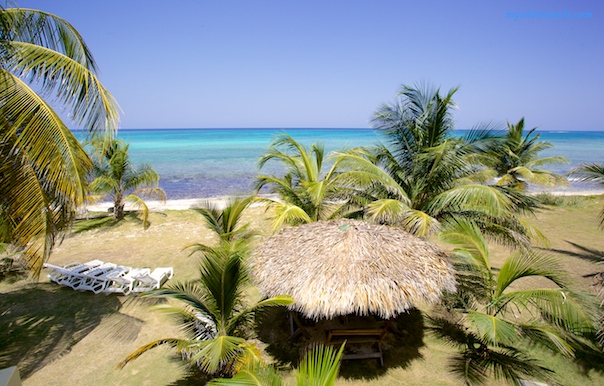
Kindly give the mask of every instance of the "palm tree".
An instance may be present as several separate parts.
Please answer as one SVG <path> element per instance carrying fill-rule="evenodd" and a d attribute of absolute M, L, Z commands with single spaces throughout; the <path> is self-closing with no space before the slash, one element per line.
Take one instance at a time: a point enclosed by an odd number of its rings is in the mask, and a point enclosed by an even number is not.
<path fill-rule="evenodd" d="M 512 213 L 529 212 L 537 205 L 535 199 L 508 188 L 486 185 L 490 175 L 486 173 L 479 157 L 486 148 L 496 140 L 489 124 L 477 127 L 461 138 L 455 138 L 452 115 L 454 88 L 443 96 L 437 88 L 403 86 L 399 99 L 392 104 L 385 104 L 374 114 L 373 127 L 383 133 L 389 141 L 388 146 L 381 144 L 373 148 L 360 148 L 335 153 L 339 165 L 349 171 L 341 176 L 371 203 L 367 207 L 367 214 L 371 220 L 398 224 L 415 234 L 421 236 L 429 235 L 438 229 L 442 221 L 452 218 L 470 218 L 481 222 L 481 227 L 502 241 L 528 245 L 528 236 L 537 234 L 531 227 Z"/>
<path fill-rule="evenodd" d="M 207 200 L 202 202 L 200 207 L 193 209 L 202 215 L 204 220 L 204 225 L 218 237 L 220 242 L 226 242 L 234 251 L 241 250 L 247 253 L 248 243 L 259 234 L 249 228 L 249 223 L 242 224 L 242 215 L 244 210 L 255 200 L 254 196 L 245 198 L 239 197 L 228 199 L 225 207 L 221 208 L 219 204 Z M 199 252 L 204 253 L 205 251 L 212 250 L 212 247 L 202 243 L 192 243 L 185 246 L 184 249 L 190 249 L 190 255 Z"/>
<path fill-rule="evenodd" d="M 238 239 L 247 239 L 256 233 L 248 230 L 249 224 L 241 224 L 243 211 L 254 201 L 254 197 L 237 197 L 228 199 L 224 208 L 218 204 L 209 200 L 203 201 L 199 207 L 193 210 L 202 215 L 206 226 L 209 229 L 223 240 L 228 241 L 234 241 Z"/>
<path fill-rule="evenodd" d="M 304 356 L 298 369 L 296 386 L 333 386 L 335 382 L 340 366 L 340 360 L 344 347 L 343 343 L 338 352 L 334 352 L 333 348 L 320 345 L 315 347 Z M 209 382 L 209 386 L 234 386 L 238 385 L 275 386 L 281 386 L 285 385 L 277 370 L 274 367 L 265 365 L 261 363 L 252 363 L 253 364 L 242 370 L 229 379 L 215 379 Z"/>
<path fill-rule="evenodd" d="M 86 185 L 86 173 L 91 167 L 90 159 L 69 129 L 43 97 L 54 96 L 54 101 L 67 109 L 73 119 L 89 136 L 103 133 L 112 136 L 119 122 L 118 104 L 97 79 L 94 59 L 79 33 L 66 21 L 56 16 L 41 11 L 25 9 L 7 9 L 0 7 L 0 210 L 12 244 L 25 247 L 25 260 L 30 266 L 34 276 L 38 276 L 43 264 L 50 256 L 55 240 L 72 222 L 75 208 L 83 201 Z M 28 85 L 35 83 L 38 93 Z"/>
<path fill-rule="evenodd" d="M 267 200 L 275 210 L 275 216 L 273 224 L 273 231 L 277 230 L 282 224 L 297 224 L 330 219 L 341 216 L 354 210 L 352 202 L 344 197 L 342 188 L 339 184 L 340 179 L 338 167 L 339 161 L 334 161 L 325 174 L 323 173 L 325 152 L 323 145 L 319 143 L 313 144 L 310 150 L 298 143 L 288 135 L 278 135 L 270 146 L 268 152 L 260 158 L 259 163 L 260 170 L 269 160 L 277 160 L 285 166 L 287 171 L 283 177 L 259 175 L 256 180 L 256 192 L 266 185 L 270 185 L 272 193 L 279 193 L 280 201 Z"/>
<path fill-rule="evenodd" d="M 137 169 L 133 167 L 128 154 L 128 145 L 122 140 L 112 139 L 107 146 L 104 141 L 93 141 L 92 146 L 102 155 L 94 161 L 94 174 L 96 178 L 90 183 L 90 190 L 101 194 L 88 198 L 93 201 L 108 195 L 114 202 L 113 212 L 115 219 L 123 219 L 125 215 L 124 208 L 126 202 L 130 202 L 142 209 L 144 218 L 144 227 L 147 228 L 148 208 L 140 196 L 155 197 L 165 201 L 166 197 L 164 190 L 157 187 L 160 175 L 149 165 L 143 165 Z"/>
<path fill-rule="evenodd" d="M 264 307 L 292 304 L 292 299 L 288 296 L 278 296 L 249 305 L 244 304 L 244 289 L 249 280 L 245 259 L 247 252 L 244 248 L 234 248 L 230 242 L 222 240 L 216 247 L 206 247 L 200 266 L 200 279 L 182 284 L 177 284 L 145 294 L 150 297 L 177 300 L 184 305 L 161 304 L 153 306 L 149 309 L 160 311 L 175 317 L 188 334 L 188 339 L 171 338 L 158 340 L 145 345 L 122 361 L 118 367 L 122 367 L 148 350 L 161 345 L 168 345 L 208 373 L 220 376 L 231 376 L 248 362 L 262 358 L 262 353 L 253 341 L 245 339 L 245 330 L 241 328 L 247 323 L 252 313 Z"/>
<path fill-rule="evenodd" d="M 523 341 L 536 344 L 571 358 L 574 352 L 573 343 L 595 331 L 596 322 L 594 302 L 589 298 L 570 289 L 566 273 L 561 264 L 547 255 L 524 251 L 511 255 L 498 272 L 491 265 L 488 246 L 477 225 L 467 220 L 449 221 L 440 235 L 442 241 L 458 246 L 453 252 L 457 273 L 458 286 L 456 294 L 449 294 L 445 299 L 445 305 L 449 311 L 448 317 L 432 318 L 433 330 L 441 337 L 460 349 L 460 353 L 454 357 L 450 363 L 452 371 L 463 378 L 466 384 L 481 384 L 489 374 L 516 382 L 522 376 L 547 378 L 549 371 L 540 365 L 519 348 Z M 517 283 L 528 277 L 539 277 L 548 281 L 551 285 L 547 287 L 526 289 Z"/>
<path fill-rule="evenodd" d="M 573 170 L 570 174 L 572 176 L 578 177 L 580 182 L 588 182 L 597 184 L 604 187 L 604 165 L 599 163 L 592 163 L 590 164 L 583 164 Z M 604 230 L 604 208 L 600 213 L 599 218 L 600 216 L 599 224 L 600 228 Z"/>
<path fill-rule="evenodd" d="M 557 185 L 567 185 L 566 180 L 561 176 L 543 169 L 538 169 L 541 165 L 568 163 L 566 157 L 554 157 L 538 158 L 541 151 L 554 147 L 551 143 L 544 141 L 539 141 L 540 134 L 532 136 L 537 128 L 534 128 L 524 135 L 524 117 L 515 125 L 508 123 L 508 131 L 502 139 L 494 143 L 486 150 L 484 163 L 495 171 L 498 180 L 497 185 L 510 187 L 521 190 L 526 190 L 529 183 L 545 187 L 553 187 Z"/>

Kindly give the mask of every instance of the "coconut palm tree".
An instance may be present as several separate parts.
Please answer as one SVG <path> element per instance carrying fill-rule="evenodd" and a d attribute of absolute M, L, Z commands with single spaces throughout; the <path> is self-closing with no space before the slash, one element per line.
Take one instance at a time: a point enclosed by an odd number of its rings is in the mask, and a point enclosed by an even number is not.
<path fill-rule="evenodd" d="M 143 165 L 137 169 L 133 167 L 128 154 L 128 146 L 123 140 L 111 139 L 108 145 L 103 141 L 94 141 L 92 145 L 96 155 L 99 151 L 102 156 L 96 157 L 94 164 L 94 174 L 95 178 L 90 185 L 90 190 L 101 194 L 89 197 L 89 200 L 94 201 L 106 196 L 110 197 L 114 203 L 113 212 L 115 219 L 123 219 L 125 215 L 124 210 L 125 203 L 130 202 L 143 210 L 144 227 L 147 228 L 148 208 L 141 197 L 153 197 L 166 201 L 166 196 L 164 190 L 157 187 L 160 175 L 149 165 Z"/>
<path fill-rule="evenodd" d="M 590 164 L 583 164 L 573 170 L 570 174 L 572 176 L 578 177 L 580 182 L 585 182 L 594 183 L 603 187 L 604 187 L 604 165 L 599 163 L 592 163 Z M 600 216 L 599 224 L 600 228 L 604 230 L 604 208 L 600 213 L 599 218 Z"/>
<path fill-rule="evenodd" d="M 534 199 L 511 189 L 484 184 L 491 176 L 487 173 L 479 158 L 483 151 L 495 141 L 491 125 L 483 125 L 475 128 L 461 138 L 455 137 L 451 110 L 455 106 L 452 99 L 457 89 L 453 89 L 441 96 L 440 90 L 424 86 L 415 88 L 404 85 L 398 98 L 393 104 L 385 104 L 374 114 L 373 127 L 386 136 L 389 144 L 368 148 L 361 148 L 334 153 L 339 165 L 348 172 L 341 175 L 340 180 L 345 180 L 370 202 L 367 206 L 367 214 L 370 220 L 399 224 L 418 236 L 429 235 L 439 228 L 441 221 L 450 218 L 470 218 L 480 222 L 483 229 L 503 241 L 528 245 L 528 235 L 537 234 L 532 227 L 512 214 L 519 212 L 529 212 L 537 205 Z"/>
<path fill-rule="evenodd" d="M 434 331 L 441 337 L 460 349 L 460 353 L 454 357 L 450 363 L 452 371 L 463 378 L 466 384 L 482 384 L 489 375 L 516 381 L 522 376 L 547 378 L 549 371 L 527 355 L 520 347 L 524 341 L 550 349 L 556 353 L 572 357 L 574 352 L 574 342 L 594 333 L 597 324 L 596 307 L 592 299 L 570 289 L 566 272 L 558 261 L 546 255 L 524 250 L 509 256 L 499 271 L 492 267 L 487 244 L 477 225 L 471 221 L 460 219 L 446 223 L 440 235 L 442 241 L 458 246 L 453 253 L 456 265 L 458 286 L 457 293 L 445 296 L 445 305 L 449 311 L 447 317 L 436 317 L 431 319 Z M 518 282 L 528 277 L 538 277 L 548 281 L 550 286 L 539 288 L 527 288 Z"/>
<path fill-rule="evenodd" d="M 281 162 L 286 168 L 286 174 L 282 177 L 261 175 L 257 176 L 255 186 L 257 191 L 268 184 L 271 188 L 271 192 L 279 194 L 280 201 L 266 199 L 275 210 L 275 216 L 273 224 L 273 231 L 277 230 L 282 224 L 297 224 L 330 219 L 346 214 L 354 210 L 353 202 L 345 198 L 343 188 L 339 183 L 340 175 L 338 168 L 339 161 L 334 161 L 324 174 L 325 162 L 325 150 L 322 144 L 314 143 L 309 150 L 287 135 L 277 135 L 266 154 L 260 158 L 259 163 L 260 170 L 269 160 L 275 160 Z"/>
<path fill-rule="evenodd" d="M 262 353 L 253 341 L 247 340 L 243 329 L 252 313 L 264 307 L 292 304 L 292 299 L 288 296 L 278 296 L 249 305 L 245 304 L 244 291 L 249 280 L 245 259 L 247 252 L 244 248 L 233 248 L 230 242 L 222 240 L 215 246 L 204 249 L 200 267 L 200 279 L 182 284 L 174 284 L 166 288 L 148 292 L 145 296 L 175 300 L 181 302 L 182 306 L 167 304 L 158 304 L 150 308 L 175 317 L 188 334 L 188 339 L 167 338 L 158 340 L 145 345 L 122 361 L 118 367 L 122 367 L 148 350 L 161 345 L 168 345 L 207 373 L 219 376 L 232 376 L 236 371 L 252 361 L 262 359 Z"/>
<path fill-rule="evenodd" d="M 543 165 L 569 163 L 565 157 L 554 157 L 538 158 L 541 151 L 554 147 L 551 143 L 544 141 L 539 141 L 540 134 L 533 135 L 536 129 L 534 128 L 524 135 L 524 118 L 521 118 L 517 124 L 513 125 L 507 122 L 508 130 L 502 140 L 493 143 L 486 149 L 484 163 L 495 171 L 498 180 L 497 185 L 510 187 L 521 190 L 526 190 L 529 183 L 549 188 L 558 185 L 567 185 L 566 180 L 560 175 L 538 168 Z"/>
<path fill-rule="evenodd" d="M 337 353 L 332 347 L 319 345 L 315 347 L 304 356 L 299 366 L 296 381 L 296 386 L 333 386 L 335 382 L 340 366 L 340 360 L 344 347 L 343 343 Z M 209 382 L 209 386 L 234 386 L 239 385 L 276 386 L 284 386 L 285 384 L 277 370 L 274 367 L 265 365 L 261 363 L 253 363 L 253 365 L 243 369 L 231 378 L 227 379 L 215 379 Z"/>
<path fill-rule="evenodd" d="M 86 185 L 86 173 L 91 167 L 90 159 L 78 141 L 50 105 L 44 98 L 52 96 L 55 103 L 65 108 L 73 119 L 88 135 L 103 134 L 113 135 L 119 121 L 118 104 L 96 77 L 96 65 L 90 51 L 82 38 L 72 25 L 59 17 L 41 11 L 15 8 L 11 9 L 0 7 L 0 208 L 13 244 L 25 247 L 25 258 L 31 267 L 34 276 L 39 275 L 42 265 L 50 256 L 55 240 L 72 222 L 75 207 L 83 202 Z M 37 92 L 29 86 L 35 83 Z"/>

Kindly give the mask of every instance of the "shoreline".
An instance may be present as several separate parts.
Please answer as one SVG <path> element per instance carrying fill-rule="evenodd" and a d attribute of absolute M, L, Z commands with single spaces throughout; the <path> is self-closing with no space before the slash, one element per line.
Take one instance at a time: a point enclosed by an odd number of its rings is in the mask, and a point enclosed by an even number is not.
<path fill-rule="evenodd" d="M 150 211 L 177 210 L 186 210 L 195 208 L 200 206 L 202 202 L 209 202 L 216 205 L 220 209 L 225 209 L 228 200 L 233 196 L 223 196 L 221 197 L 214 197 L 183 199 L 169 199 L 164 202 L 159 200 L 149 200 L 145 202 Z M 90 212 L 106 212 L 113 206 L 112 202 L 107 201 L 94 204 L 82 205 L 81 209 Z M 260 198 L 268 198 L 276 200 L 278 199 L 278 195 L 274 194 L 263 194 L 258 196 Z M 137 210 L 134 206 L 126 203 L 125 210 Z M 263 203 L 254 203 L 250 206 L 259 206 Z"/>
<path fill-rule="evenodd" d="M 229 196 L 221 197 L 194 198 L 190 199 L 169 199 L 165 202 L 154 200 L 145 201 L 150 211 L 177 210 L 187 210 L 200 206 L 201 202 L 208 201 L 216 204 L 220 210 L 225 207 Z M 546 191 L 532 192 L 532 194 L 547 193 L 557 196 L 595 196 L 604 195 L 604 190 L 582 190 L 580 191 Z M 113 206 L 113 202 L 100 202 L 95 204 L 83 205 L 81 209 L 90 212 L 106 212 Z M 277 199 L 279 196 L 272 194 L 258 196 L 258 197 Z M 126 204 L 126 210 L 136 210 L 132 205 Z M 254 205 L 261 205 L 261 203 L 251 204 Z"/>

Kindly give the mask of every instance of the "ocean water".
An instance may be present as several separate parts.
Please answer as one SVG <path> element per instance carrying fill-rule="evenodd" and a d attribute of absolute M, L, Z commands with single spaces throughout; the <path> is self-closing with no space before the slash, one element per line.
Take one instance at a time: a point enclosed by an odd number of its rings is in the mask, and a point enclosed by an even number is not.
<path fill-rule="evenodd" d="M 129 152 L 134 164 L 149 163 L 160 175 L 160 185 L 166 192 L 169 199 L 216 197 L 251 192 L 254 178 L 258 174 L 257 161 L 269 146 L 275 135 L 286 132 L 300 143 L 308 146 L 317 141 L 323 142 L 327 151 L 340 150 L 345 147 L 367 146 L 385 138 L 370 129 L 289 129 L 285 130 L 267 129 L 151 129 L 129 130 L 122 128 L 117 136 L 130 143 Z M 573 168 L 583 163 L 596 162 L 604 163 L 604 132 L 590 131 L 549 132 L 541 131 L 541 139 L 551 142 L 555 147 L 542 152 L 542 157 L 561 156 L 567 157 L 570 163 L 561 165 L 548 165 L 545 169 L 558 173 L 567 173 Z M 285 169 L 276 161 L 270 161 L 260 170 L 264 174 L 272 174 L 281 175 Z M 582 185 L 572 181 L 573 187 L 555 190 L 589 190 L 598 188 L 587 185 Z"/>

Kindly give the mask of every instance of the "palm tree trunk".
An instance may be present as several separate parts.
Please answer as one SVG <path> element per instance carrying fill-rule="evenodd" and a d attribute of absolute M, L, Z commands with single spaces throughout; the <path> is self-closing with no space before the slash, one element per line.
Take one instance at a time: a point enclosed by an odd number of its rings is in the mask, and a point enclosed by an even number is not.
<path fill-rule="evenodd" d="M 123 219 L 125 216 L 124 211 L 125 203 L 121 201 L 119 202 L 115 202 L 114 205 L 114 212 L 113 210 L 114 218 L 117 219 Z"/>

